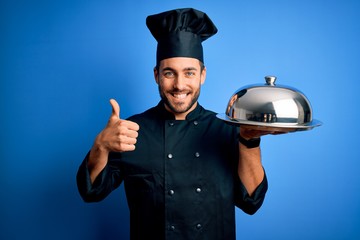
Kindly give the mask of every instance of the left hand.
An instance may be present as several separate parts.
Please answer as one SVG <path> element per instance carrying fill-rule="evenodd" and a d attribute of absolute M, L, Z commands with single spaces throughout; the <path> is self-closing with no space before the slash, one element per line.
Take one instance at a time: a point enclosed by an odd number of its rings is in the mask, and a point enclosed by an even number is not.
<path fill-rule="evenodd" d="M 259 138 L 262 136 L 272 134 L 272 135 L 276 135 L 283 134 L 295 131 L 295 129 L 289 128 L 276 128 L 260 126 L 245 125 L 241 125 L 240 128 L 240 135 L 245 139 Z"/>

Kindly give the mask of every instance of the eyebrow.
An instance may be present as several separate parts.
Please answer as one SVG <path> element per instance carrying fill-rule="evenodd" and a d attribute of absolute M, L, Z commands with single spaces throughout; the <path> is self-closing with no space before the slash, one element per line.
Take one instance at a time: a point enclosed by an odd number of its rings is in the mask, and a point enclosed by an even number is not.
<path fill-rule="evenodd" d="M 182 70 L 183 71 L 197 71 L 197 68 L 195 67 L 187 67 Z M 176 72 L 176 70 L 170 67 L 166 67 L 161 70 L 163 71 L 171 71 Z"/>

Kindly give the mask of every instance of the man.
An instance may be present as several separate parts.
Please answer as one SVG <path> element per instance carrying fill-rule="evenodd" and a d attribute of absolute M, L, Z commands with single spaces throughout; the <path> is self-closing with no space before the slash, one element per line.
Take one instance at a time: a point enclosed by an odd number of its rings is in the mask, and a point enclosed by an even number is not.
<path fill-rule="evenodd" d="M 260 136 L 267 133 L 228 125 L 215 117 L 215 113 L 205 109 L 198 103 L 200 89 L 206 78 L 202 47 L 202 42 L 216 33 L 217 29 L 205 13 L 192 9 L 177 9 L 147 17 L 147 25 L 158 43 L 156 67 L 154 69 L 154 77 L 159 89 L 161 100 L 158 105 L 142 113 L 131 117 L 127 120 L 120 119 L 120 107 L 115 100 L 111 99 L 112 113 L 107 125 L 98 135 L 91 150 L 81 165 L 77 175 L 77 181 L 80 194 L 86 202 L 100 201 L 123 182 L 130 211 L 130 234 L 132 239 L 235 239 L 235 205 L 248 214 L 254 214 L 262 205 L 267 189 L 267 180 L 261 163 L 260 150 Z"/>

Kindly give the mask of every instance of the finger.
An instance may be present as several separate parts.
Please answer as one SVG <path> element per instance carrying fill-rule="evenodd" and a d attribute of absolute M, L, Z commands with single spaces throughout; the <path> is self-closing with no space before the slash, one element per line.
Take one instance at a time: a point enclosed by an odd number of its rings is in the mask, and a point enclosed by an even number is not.
<path fill-rule="evenodd" d="M 121 136 L 121 142 L 120 146 L 121 144 L 130 145 L 135 145 L 137 143 L 137 139 L 136 137 L 132 137 L 128 135 L 126 136 Z"/>
<path fill-rule="evenodd" d="M 110 99 L 110 103 L 112 107 L 112 113 L 111 117 L 115 117 L 119 119 L 120 119 L 120 107 L 116 100 L 114 99 Z"/>
<path fill-rule="evenodd" d="M 119 130 L 120 136 L 123 136 L 131 138 L 137 138 L 138 136 L 138 131 L 136 130 L 132 130 L 126 127 L 124 127 L 122 126 Z"/>
<path fill-rule="evenodd" d="M 135 145 L 138 139 L 125 136 L 120 136 L 117 141 L 113 142 L 113 148 L 112 146 L 113 151 L 122 152 L 127 151 L 131 151 L 135 150 Z"/>
<path fill-rule="evenodd" d="M 137 123 L 130 121 L 126 120 L 124 123 L 126 124 L 126 126 L 129 130 L 138 131 L 140 127 L 139 126 Z"/>
<path fill-rule="evenodd" d="M 120 148 L 122 149 L 119 151 L 123 152 L 130 151 L 134 151 L 136 147 L 135 148 L 135 144 L 121 144 Z"/>
<path fill-rule="evenodd" d="M 138 136 L 138 132 L 133 130 L 128 130 L 126 134 L 127 137 L 136 139 Z"/>
<path fill-rule="evenodd" d="M 140 127 L 139 126 L 136 122 L 131 121 L 127 120 L 122 120 L 118 122 L 119 127 L 130 130 L 137 131 L 138 131 Z"/>
<path fill-rule="evenodd" d="M 112 131 L 116 132 L 116 135 L 120 137 L 123 136 L 127 137 L 136 138 L 138 137 L 138 132 L 137 130 L 133 130 L 128 127 L 126 123 L 124 123 L 124 120 L 119 120 L 119 122 L 116 131 L 115 129 Z"/>
<path fill-rule="evenodd" d="M 136 123 L 131 121 L 125 120 L 121 120 L 120 118 L 116 124 L 116 129 L 113 129 L 113 133 L 115 133 L 119 138 L 120 136 L 120 142 L 123 142 L 127 143 L 126 140 L 126 138 L 134 138 L 136 141 L 136 139 L 138 136 L 139 125 Z"/>

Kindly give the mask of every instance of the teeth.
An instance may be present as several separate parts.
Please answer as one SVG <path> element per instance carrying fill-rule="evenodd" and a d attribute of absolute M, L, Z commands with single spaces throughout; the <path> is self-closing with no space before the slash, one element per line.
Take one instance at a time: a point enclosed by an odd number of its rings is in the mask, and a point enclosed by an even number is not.
<path fill-rule="evenodd" d="M 187 94 L 175 94 L 173 95 L 175 98 L 182 99 L 186 98 Z"/>

